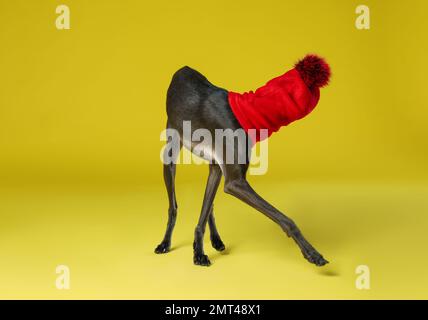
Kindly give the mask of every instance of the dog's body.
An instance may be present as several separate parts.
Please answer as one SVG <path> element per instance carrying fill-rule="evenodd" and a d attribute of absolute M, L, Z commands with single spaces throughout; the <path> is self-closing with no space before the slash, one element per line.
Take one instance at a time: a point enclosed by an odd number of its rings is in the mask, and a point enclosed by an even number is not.
<path fill-rule="evenodd" d="M 235 161 L 231 163 L 224 158 L 228 152 L 222 152 L 220 156 L 213 148 L 204 151 L 205 159 L 210 160 L 209 169 L 209 175 L 204 197 L 200 218 L 195 230 L 194 251 L 194 264 L 209 266 L 210 262 L 203 249 L 203 240 L 206 224 L 209 224 L 211 241 L 214 248 L 220 251 L 226 249 L 216 228 L 213 211 L 213 201 L 223 174 L 225 178 L 224 191 L 240 199 L 261 212 L 276 223 L 286 232 L 288 236 L 293 238 L 308 261 L 320 267 L 328 262 L 312 246 L 304 237 L 294 222 L 268 203 L 253 190 L 245 178 L 249 163 L 247 144 L 249 136 L 240 137 L 231 144 L 233 148 L 232 152 Z M 167 95 L 167 111 L 168 117 L 167 128 L 174 129 L 179 133 L 180 148 L 184 146 L 192 151 L 194 146 L 191 141 L 185 141 L 183 135 L 183 121 L 191 121 L 192 131 L 202 128 L 209 130 L 213 137 L 215 129 L 228 129 L 237 130 L 242 128 L 231 109 L 228 99 L 228 91 L 212 84 L 200 73 L 188 67 L 183 67 L 174 74 Z M 171 244 L 171 236 L 176 221 L 177 211 L 177 205 L 174 182 L 175 178 L 175 166 L 174 161 L 168 164 L 164 164 L 164 177 L 169 199 L 168 221 L 167 228 L 163 241 L 155 249 L 155 253 L 165 253 L 169 251 Z M 243 155 L 247 161 L 243 163 L 238 161 Z"/>

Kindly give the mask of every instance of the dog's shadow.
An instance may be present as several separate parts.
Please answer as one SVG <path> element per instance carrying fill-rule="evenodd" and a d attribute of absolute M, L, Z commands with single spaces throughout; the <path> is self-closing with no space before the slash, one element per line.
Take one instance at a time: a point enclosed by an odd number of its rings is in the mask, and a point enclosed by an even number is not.
<path fill-rule="evenodd" d="M 179 244 L 175 244 L 173 243 L 170 249 L 170 252 L 174 252 L 175 251 L 183 248 L 188 246 L 192 246 L 192 243 L 190 242 L 185 241 L 181 242 L 177 243 Z"/>
<path fill-rule="evenodd" d="M 206 248 L 206 253 L 209 257 L 212 263 L 223 257 L 221 256 L 228 256 L 232 251 L 236 249 L 236 246 L 232 245 L 227 245 L 224 251 L 217 251 L 212 248 Z M 336 277 L 341 275 L 338 269 L 338 266 L 333 264 L 334 265 L 327 265 L 326 267 L 318 269 L 317 273 L 321 276 L 330 277 Z M 177 250 L 192 246 L 192 242 L 184 241 L 170 247 L 170 252 L 173 252 Z M 307 262 L 302 262 L 307 266 Z"/>
<path fill-rule="evenodd" d="M 222 251 L 218 251 L 212 248 L 210 248 L 206 247 L 206 253 L 209 257 L 209 258 L 212 262 L 222 257 L 222 256 L 226 256 L 230 254 L 232 250 L 233 251 L 234 247 L 233 245 L 229 245 Z M 181 242 L 171 246 L 170 251 L 171 252 L 175 252 L 176 250 L 180 250 L 187 247 L 192 247 L 194 243 L 186 241 L 182 241 L 184 242 Z M 207 247 L 210 244 L 206 244 Z"/>
<path fill-rule="evenodd" d="M 340 272 L 338 270 L 332 269 L 334 267 L 325 266 L 327 267 L 319 269 L 317 273 L 322 276 L 331 277 L 335 277 L 340 276 Z"/>
<path fill-rule="evenodd" d="M 209 254 L 210 260 L 213 261 L 217 260 L 217 259 L 222 257 L 220 256 L 226 256 L 230 254 L 234 247 L 229 245 L 230 246 L 226 246 L 226 248 L 222 251 L 214 251 L 213 253 Z"/>

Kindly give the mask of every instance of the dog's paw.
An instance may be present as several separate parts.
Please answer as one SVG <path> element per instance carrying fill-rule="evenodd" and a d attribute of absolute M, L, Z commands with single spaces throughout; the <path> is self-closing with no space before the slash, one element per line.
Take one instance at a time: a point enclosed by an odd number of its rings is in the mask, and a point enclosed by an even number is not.
<path fill-rule="evenodd" d="M 315 250 L 314 249 L 312 250 L 307 250 L 306 252 L 304 251 L 302 252 L 304 257 L 311 263 L 315 264 L 317 266 L 323 266 L 330 262 L 328 262 L 326 259 L 324 259 L 322 255 Z"/>
<path fill-rule="evenodd" d="M 211 263 L 207 255 L 201 254 L 195 254 L 194 257 L 194 263 L 195 265 L 206 266 L 210 266 L 211 264 Z"/>
<path fill-rule="evenodd" d="M 164 242 L 161 243 L 156 247 L 155 252 L 157 254 L 161 254 L 166 253 L 170 251 L 170 243 Z"/>
<path fill-rule="evenodd" d="M 213 247 L 214 248 L 218 251 L 223 251 L 225 250 L 225 246 L 221 239 L 218 237 L 214 237 L 212 238 L 211 239 L 211 243 Z"/>

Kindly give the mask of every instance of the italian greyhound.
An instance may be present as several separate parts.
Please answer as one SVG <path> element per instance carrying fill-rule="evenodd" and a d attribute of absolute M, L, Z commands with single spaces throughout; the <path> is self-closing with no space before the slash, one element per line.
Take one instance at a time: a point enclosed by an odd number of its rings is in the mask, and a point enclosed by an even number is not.
<path fill-rule="evenodd" d="M 186 141 L 183 135 L 183 123 L 190 120 L 192 132 L 201 128 L 209 130 L 214 137 L 216 129 L 246 130 L 254 126 L 257 130 L 267 126 L 269 130 L 268 136 L 283 126 L 308 114 L 315 106 L 319 98 L 319 88 L 324 86 L 329 82 L 330 72 L 328 64 L 321 58 L 315 55 L 307 55 L 304 59 L 300 60 L 293 69 L 281 76 L 270 81 L 263 87 L 242 95 L 228 91 L 212 84 L 201 73 L 187 66 L 180 69 L 174 74 L 167 92 L 166 108 L 168 117 L 166 127 L 177 133 L 177 139 L 168 139 L 168 143 L 173 143 L 178 150 L 184 147 L 194 153 L 196 142 Z M 224 176 L 224 192 L 241 200 L 259 211 L 279 225 L 286 234 L 294 240 L 307 260 L 317 266 L 322 266 L 329 263 L 304 237 L 294 221 L 273 206 L 256 193 L 247 181 L 246 176 L 250 161 L 250 153 L 248 149 L 258 141 L 264 139 L 257 135 L 247 134 L 230 138 L 234 141 L 227 144 L 222 153 L 214 147 L 204 151 L 202 157 L 209 161 L 209 174 L 200 215 L 195 231 L 193 247 L 194 251 L 193 260 L 195 265 L 208 266 L 212 263 L 204 252 L 203 240 L 207 222 L 209 226 L 212 246 L 219 251 L 225 250 L 225 246 L 216 227 L 213 209 L 213 202 L 222 177 Z M 172 234 L 176 221 L 178 207 L 175 192 L 175 181 L 176 165 L 174 160 L 163 165 L 163 173 L 169 201 L 167 228 L 162 242 L 156 247 L 155 252 L 160 254 L 170 251 Z M 233 161 L 226 161 L 226 155 L 229 151 L 233 156 Z M 174 157 L 170 148 L 165 150 L 165 156 Z M 238 158 L 246 161 L 237 162 Z"/>

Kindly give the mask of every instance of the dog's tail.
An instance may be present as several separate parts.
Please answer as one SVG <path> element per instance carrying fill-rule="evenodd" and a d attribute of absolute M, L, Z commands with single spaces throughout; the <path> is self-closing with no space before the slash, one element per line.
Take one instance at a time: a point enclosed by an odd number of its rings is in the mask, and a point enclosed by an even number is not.
<path fill-rule="evenodd" d="M 305 83 L 310 89 L 320 88 L 326 86 L 329 82 L 331 74 L 330 68 L 327 62 L 322 58 L 314 54 L 309 54 L 295 64 L 295 68 L 299 73 L 302 79 Z"/>

